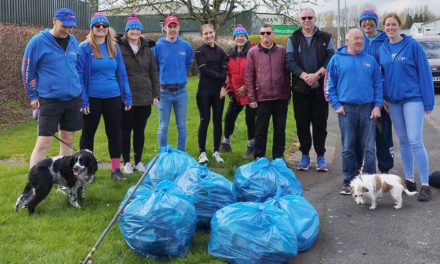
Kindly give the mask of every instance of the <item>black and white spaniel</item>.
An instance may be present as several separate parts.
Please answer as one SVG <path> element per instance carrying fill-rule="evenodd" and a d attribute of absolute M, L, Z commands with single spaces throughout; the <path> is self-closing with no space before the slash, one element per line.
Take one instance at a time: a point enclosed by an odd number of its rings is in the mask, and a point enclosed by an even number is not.
<path fill-rule="evenodd" d="M 28 176 L 29 181 L 25 187 L 23 192 L 18 198 L 15 207 L 17 212 L 21 206 L 28 209 L 29 214 L 33 214 L 37 205 L 47 196 L 55 183 L 65 186 L 69 189 L 69 200 L 71 205 L 77 208 L 81 208 L 77 201 L 78 191 L 82 191 L 82 197 L 85 197 L 85 187 L 87 183 L 94 175 L 98 168 L 97 160 L 91 151 L 87 150 L 81 150 L 75 154 L 68 156 L 59 156 L 46 159 L 39 162 L 32 167 Z"/>

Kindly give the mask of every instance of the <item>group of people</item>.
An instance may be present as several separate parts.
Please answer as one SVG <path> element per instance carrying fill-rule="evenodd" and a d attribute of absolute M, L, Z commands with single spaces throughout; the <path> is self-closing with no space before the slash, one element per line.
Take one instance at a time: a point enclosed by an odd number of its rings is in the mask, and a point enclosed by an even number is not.
<path fill-rule="evenodd" d="M 376 153 L 380 172 L 387 173 L 393 166 L 392 121 L 399 139 L 407 186 L 411 191 L 416 189 L 413 164 L 415 160 L 420 175 L 421 185 L 419 201 L 429 201 L 431 197 L 428 181 L 428 158 L 422 140 L 423 116 L 434 108 L 433 83 L 426 57 L 418 43 L 410 37 L 400 34 L 400 18 L 395 14 L 387 14 L 384 19 L 384 32 L 377 29 L 378 18 L 374 10 L 365 10 L 360 17 L 360 29 L 351 29 L 346 36 L 346 46 L 335 51 L 331 35 L 317 29 L 315 11 L 308 7 L 300 12 L 300 27 L 288 39 L 286 48 L 274 42 L 274 27 L 268 23 L 260 26 L 260 42 L 256 45 L 250 44 L 248 32 L 242 25 L 237 25 L 233 33 L 234 46 L 227 52 L 215 42 L 216 30 L 211 24 L 202 25 L 199 32 L 204 43 L 194 51 L 189 43 L 179 37 L 180 25 L 178 17 L 170 16 L 164 20 L 165 35 L 155 43 L 144 39 L 142 23 L 134 13 L 128 17 L 124 36 L 117 39 L 106 16 L 99 12 L 92 14 L 88 38 L 79 45 L 70 31 L 76 26 L 75 13 L 69 9 L 58 9 L 53 20 L 53 28 L 41 32 L 30 40 L 23 58 L 23 80 L 33 108 L 40 107 L 37 141 L 31 157 L 30 166 L 44 159 L 59 124 L 60 155 L 71 155 L 74 131 L 82 129 L 80 148 L 94 149 L 94 136 L 102 115 L 104 119 L 112 168 L 111 178 L 115 180 L 126 180 L 120 169 L 120 157 L 122 153 L 125 173 L 129 174 L 136 170 L 143 172 L 142 153 L 145 139 L 144 132 L 153 105 L 157 105 L 159 117 L 158 137 L 159 147 L 167 146 L 170 111 L 174 108 L 177 130 L 177 150 L 186 151 L 186 117 L 188 104 L 187 75 L 195 58 L 200 74 L 196 99 L 200 117 L 198 133 L 199 163 L 209 162 L 206 152 L 206 138 L 212 110 L 213 134 L 213 158 L 218 162 L 224 162 L 220 152 L 230 152 L 233 132 L 238 115 L 244 108 L 248 139 L 245 157 L 265 157 L 270 118 L 273 120 L 273 137 L 272 158 L 282 158 L 285 150 L 285 132 L 288 107 L 291 95 L 302 157 L 297 166 L 297 170 L 308 170 L 311 164 L 309 153 L 313 144 L 317 156 L 316 171 L 328 171 L 324 156 L 329 103 L 338 114 L 342 143 L 342 160 L 344 179 L 340 194 L 350 194 L 349 183 L 359 172 L 376 173 Z M 222 122 L 225 96 L 229 96 L 229 103 L 224 120 L 224 137 L 222 142 Z M 133 131 L 134 167 L 130 163 L 131 135 Z"/>

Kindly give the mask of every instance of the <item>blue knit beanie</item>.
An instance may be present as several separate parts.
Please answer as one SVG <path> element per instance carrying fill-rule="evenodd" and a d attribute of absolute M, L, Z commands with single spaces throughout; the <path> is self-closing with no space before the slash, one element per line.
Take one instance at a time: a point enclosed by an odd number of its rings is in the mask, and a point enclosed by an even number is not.
<path fill-rule="evenodd" d="M 92 14 L 91 19 L 90 25 L 90 29 L 92 28 L 94 24 L 101 22 L 102 23 L 107 23 L 105 24 L 110 25 L 108 18 L 106 17 L 104 13 L 100 12 L 96 12 Z"/>
<path fill-rule="evenodd" d="M 143 33 L 143 28 L 142 23 L 141 23 L 139 18 L 138 17 L 137 18 L 135 13 L 131 13 L 128 19 L 127 18 L 127 23 L 125 28 L 125 32 L 126 32 L 130 29 L 140 29 Z"/>
<path fill-rule="evenodd" d="M 235 39 L 235 36 L 238 34 L 242 34 L 246 36 L 247 39 L 249 37 L 248 34 L 248 33 L 244 27 L 240 24 L 238 24 L 235 29 L 232 36 L 233 36 L 233 39 Z"/>
<path fill-rule="evenodd" d="M 362 20 L 367 19 L 374 19 L 377 27 L 378 23 L 378 17 L 374 10 L 372 9 L 367 9 L 369 10 L 364 10 L 360 16 L 359 23 L 360 26 L 362 21 Z"/>

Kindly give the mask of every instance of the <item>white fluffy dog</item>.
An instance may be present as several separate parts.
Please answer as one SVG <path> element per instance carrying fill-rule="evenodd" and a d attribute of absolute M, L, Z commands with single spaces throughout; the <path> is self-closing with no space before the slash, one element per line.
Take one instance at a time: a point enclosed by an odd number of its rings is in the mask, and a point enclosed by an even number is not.
<path fill-rule="evenodd" d="M 376 199 L 382 197 L 382 193 L 390 193 L 393 198 L 396 202 L 394 206 L 395 209 L 398 209 L 402 207 L 402 192 L 404 191 L 408 196 L 413 196 L 418 193 L 416 191 L 412 192 L 408 191 L 408 190 L 402 178 L 396 175 L 390 174 L 373 174 L 369 175 L 359 175 L 351 181 L 350 186 L 351 191 L 354 199 L 357 204 L 365 204 L 364 197 L 368 197 L 371 202 L 371 206 L 368 208 L 374 210 L 376 207 Z"/>

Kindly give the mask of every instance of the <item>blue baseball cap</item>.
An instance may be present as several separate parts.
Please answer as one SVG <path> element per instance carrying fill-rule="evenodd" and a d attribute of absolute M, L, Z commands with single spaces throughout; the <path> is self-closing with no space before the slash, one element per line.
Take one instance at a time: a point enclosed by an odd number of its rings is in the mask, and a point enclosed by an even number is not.
<path fill-rule="evenodd" d="M 62 9 L 57 10 L 54 17 L 58 20 L 60 20 L 64 26 L 73 27 L 77 27 L 76 20 L 76 16 L 73 10 L 65 8 L 60 8 Z"/>

